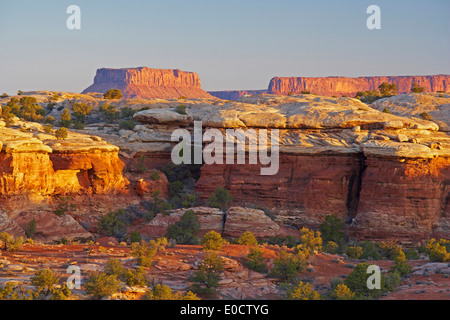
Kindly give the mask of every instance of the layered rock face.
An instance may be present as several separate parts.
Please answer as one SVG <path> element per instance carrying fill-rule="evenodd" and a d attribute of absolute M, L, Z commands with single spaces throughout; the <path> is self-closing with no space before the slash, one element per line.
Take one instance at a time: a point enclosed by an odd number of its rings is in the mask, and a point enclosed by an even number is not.
<path fill-rule="evenodd" d="M 349 234 L 359 239 L 396 239 L 406 242 L 416 242 L 434 235 L 449 235 L 448 194 L 450 139 L 446 132 L 439 131 L 439 126 L 434 122 L 415 117 L 404 117 L 378 111 L 355 99 L 347 98 L 331 98 L 312 95 L 284 96 L 263 96 L 240 97 L 240 102 L 227 103 L 217 108 L 188 108 L 187 116 L 178 123 L 179 127 L 189 128 L 195 120 L 201 119 L 204 131 L 212 127 L 222 132 L 225 142 L 227 129 L 256 130 L 250 136 L 250 140 L 255 140 L 260 129 L 279 130 L 280 147 L 279 170 L 275 175 L 261 175 L 262 164 L 249 164 L 248 159 L 242 164 L 230 163 L 202 165 L 201 176 L 194 187 L 204 200 L 218 187 L 224 187 L 230 191 L 235 204 L 264 206 L 268 208 L 279 225 L 318 227 L 326 215 L 333 214 L 347 222 Z M 154 130 L 161 126 L 161 119 L 170 120 L 170 126 L 175 126 L 170 107 L 163 118 L 159 112 L 142 111 L 134 117 Z"/>
<path fill-rule="evenodd" d="M 98 92 L 103 93 L 110 89 L 120 89 L 125 98 L 162 98 L 166 99 L 183 97 L 190 98 L 214 98 L 201 88 L 200 79 L 196 73 L 183 71 L 176 69 L 153 69 L 145 67 L 129 68 L 118 69 L 104 68 L 98 69 L 94 80 L 94 84 L 84 90 L 83 93 L 94 92 Z"/>
<path fill-rule="evenodd" d="M 358 91 L 374 90 L 378 91 L 378 87 L 382 82 L 396 83 L 398 87 L 398 93 L 403 94 L 410 93 L 413 82 L 415 82 L 425 89 L 425 92 L 450 91 L 450 75 L 431 75 L 429 76 L 393 76 L 361 77 L 354 78 L 344 77 L 275 77 L 270 80 L 268 89 L 268 93 L 273 94 L 277 94 L 300 93 L 305 90 L 319 95 L 332 96 L 340 96 L 345 95 L 354 97 Z"/>
<path fill-rule="evenodd" d="M 33 137 L 31 133 L 24 133 L 15 129 L 1 128 L 0 135 L 2 146 L 0 157 L 1 176 L 0 181 L 0 196 L 4 197 L 16 195 L 33 194 L 41 196 L 75 193 L 82 191 L 86 193 L 109 193 L 123 190 L 128 182 L 122 175 L 123 165 L 118 156 L 119 148 L 103 141 L 99 138 L 73 134 L 70 138 L 61 142 L 57 140 L 51 135 L 40 134 L 38 138 Z"/>

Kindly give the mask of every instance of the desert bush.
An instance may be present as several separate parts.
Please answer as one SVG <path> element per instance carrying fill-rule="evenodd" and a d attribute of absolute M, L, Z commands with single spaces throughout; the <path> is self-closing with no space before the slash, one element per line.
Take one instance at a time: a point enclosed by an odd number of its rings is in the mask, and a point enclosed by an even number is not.
<path fill-rule="evenodd" d="M 351 300 L 354 298 L 355 294 L 355 293 L 350 290 L 346 285 L 342 283 L 343 284 L 338 284 L 333 291 L 331 295 L 332 298 L 336 300 Z"/>
<path fill-rule="evenodd" d="M 382 82 L 384 83 L 380 84 L 378 88 L 380 92 L 383 97 L 395 95 L 397 94 L 398 87 L 396 83 L 393 83 L 391 84 L 387 82 Z"/>
<path fill-rule="evenodd" d="M 34 218 L 28 222 L 25 232 L 27 237 L 30 238 L 34 238 L 36 231 L 36 221 Z"/>
<path fill-rule="evenodd" d="M 433 120 L 431 116 L 426 112 L 422 112 L 420 115 L 421 118 L 425 120 L 431 121 Z"/>
<path fill-rule="evenodd" d="M 127 212 L 123 208 L 115 211 L 110 212 L 99 220 L 97 225 L 99 233 L 106 236 L 112 236 L 121 239 L 124 237 L 127 231 L 126 227 L 134 221 L 134 217 Z"/>
<path fill-rule="evenodd" d="M 158 181 L 160 179 L 160 175 L 158 171 L 155 171 L 151 173 L 151 179 L 154 181 Z"/>
<path fill-rule="evenodd" d="M 257 245 L 258 243 L 257 239 L 251 231 L 245 231 L 237 240 L 237 244 L 242 245 Z"/>
<path fill-rule="evenodd" d="M 411 89 L 411 92 L 416 93 L 420 93 L 424 92 L 425 88 L 424 87 L 420 87 L 418 84 L 419 83 L 413 82 Z"/>
<path fill-rule="evenodd" d="M 419 259 L 419 255 L 416 249 L 412 248 L 408 248 L 406 252 L 405 253 L 407 260 L 415 260 Z"/>
<path fill-rule="evenodd" d="M 68 137 L 68 133 L 67 128 L 63 127 L 61 127 L 61 128 L 55 131 L 55 137 L 59 140 L 63 140 L 67 138 Z"/>
<path fill-rule="evenodd" d="M 4 284 L 6 285 L 0 285 L 0 301 L 11 300 L 31 300 L 34 298 L 34 294 L 32 290 L 26 289 L 25 284 L 24 284 L 17 282 L 8 282 Z"/>
<path fill-rule="evenodd" d="M 152 240 L 149 242 L 143 240 L 139 243 L 132 243 L 131 248 L 131 255 L 137 259 L 140 266 L 146 267 L 150 267 L 154 257 L 158 251 L 163 251 L 168 243 L 166 238 L 159 238 L 156 240 Z"/>
<path fill-rule="evenodd" d="M 297 285 L 292 287 L 287 291 L 286 298 L 289 300 L 322 300 L 321 296 L 318 292 L 314 290 L 313 286 L 309 283 L 300 281 Z"/>
<path fill-rule="evenodd" d="M 6 250 L 12 252 L 21 250 L 24 241 L 22 236 L 17 238 L 10 234 L 6 232 L 2 232 L 1 234 L 0 232 L 0 241 L 3 242 L 3 250 Z"/>
<path fill-rule="evenodd" d="M 322 239 L 324 243 L 331 241 L 335 242 L 341 248 L 346 242 L 346 236 L 344 231 L 345 223 L 340 219 L 333 215 L 327 215 L 322 223 L 320 224 L 319 229 Z"/>
<path fill-rule="evenodd" d="M 201 246 L 202 244 L 204 250 L 221 250 L 223 246 L 224 242 L 222 236 L 218 233 L 212 230 L 207 233 L 201 238 Z"/>
<path fill-rule="evenodd" d="M 232 198 L 229 191 L 221 187 L 216 187 L 216 192 L 211 194 L 208 199 L 207 201 L 209 206 L 212 207 L 218 208 L 223 210 L 224 209 L 232 202 Z"/>
<path fill-rule="evenodd" d="M 76 123 L 78 122 L 82 124 L 84 124 L 87 115 L 88 116 L 92 111 L 92 106 L 88 104 L 80 102 L 77 102 L 73 104 L 72 109 L 73 114 Z"/>
<path fill-rule="evenodd" d="M 123 95 L 120 89 L 110 89 L 106 91 L 103 96 L 104 99 L 120 99 L 124 96 Z"/>
<path fill-rule="evenodd" d="M 134 231 L 130 233 L 129 238 L 130 242 L 133 243 L 137 242 L 138 244 L 142 239 L 142 238 L 138 231 L 136 230 L 134 230 Z"/>
<path fill-rule="evenodd" d="M 37 288 L 35 289 L 39 292 L 45 291 L 45 294 L 48 294 L 51 288 L 57 284 L 58 284 L 59 280 L 59 278 L 52 270 L 48 269 L 40 269 L 35 272 L 35 274 L 29 279 L 31 280 L 31 284 Z"/>
<path fill-rule="evenodd" d="M 269 276 L 278 278 L 285 282 L 289 282 L 293 281 L 300 272 L 304 271 L 307 264 L 307 259 L 300 254 L 293 254 L 283 250 L 278 253 L 278 257 L 273 261 L 273 267 L 270 271 Z"/>
<path fill-rule="evenodd" d="M 349 246 L 346 251 L 346 254 L 349 258 L 354 259 L 359 259 L 360 257 L 363 253 L 363 248 L 358 246 Z"/>
<path fill-rule="evenodd" d="M 112 105 L 107 103 L 107 104 L 102 105 L 99 110 L 100 114 L 105 118 L 106 122 L 110 123 L 118 119 L 119 117 L 119 111 L 116 106 Z"/>
<path fill-rule="evenodd" d="M 122 119 L 127 118 L 131 118 L 136 112 L 136 111 L 129 107 L 123 107 L 120 111 L 120 116 Z"/>
<path fill-rule="evenodd" d="M 53 127 L 50 123 L 49 125 L 46 125 L 43 127 L 44 131 L 45 132 L 49 134 L 53 133 Z"/>
<path fill-rule="evenodd" d="M 267 242 L 270 245 L 287 246 L 285 247 L 291 248 L 295 247 L 297 245 L 297 241 L 294 236 L 289 235 L 284 238 L 279 236 L 273 236 L 268 239 Z"/>
<path fill-rule="evenodd" d="M 144 298 L 146 300 L 201 300 L 195 294 L 190 291 L 188 291 L 184 296 L 180 293 L 176 292 L 174 293 L 171 288 L 167 286 L 162 284 L 158 284 L 152 288 Z"/>
<path fill-rule="evenodd" d="M 71 116 L 68 109 L 64 109 L 62 113 L 61 114 L 61 118 L 60 123 L 59 121 L 60 126 L 68 128 L 72 123 L 72 121 Z"/>
<path fill-rule="evenodd" d="M 56 208 L 54 212 L 56 215 L 61 216 L 65 215 L 68 211 L 72 211 L 72 212 L 76 211 L 76 205 L 72 203 L 70 203 L 71 199 L 71 197 L 69 196 L 63 197 L 65 196 L 61 196 L 57 199 L 57 203 Z"/>
<path fill-rule="evenodd" d="M 94 272 L 89 275 L 85 283 L 85 292 L 98 298 L 110 295 L 119 291 L 120 287 L 120 281 L 114 273 L 109 275 L 103 272 Z"/>
<path fill-rule="evenodd" d="M 301 234 L 300 243 L 296 248 L 296 252 L 303 252 L 307 258 L 314 255 L 322 250 L 322 240 L 320 231 L 314 231 L 304 227 L 300 230 Z"/>
<path fill-rule="evenodd" d="M 334 254 L 336 254 L 338 252 L 339 246 L 336 242 L 332 241 L 329 241 L 324 244 L 326 245 L 323 245 L 323 251 L 327 253 Z"/>
<path fill-rule="evenodd" d="M 121 120 L 119 124 L 120 129 L 129 130 L 133 130 L 136 124 L 134 120 L 130 119 L 131 120 Z"/>
<path fill-rule="evenodd" d="M 196 235 L 197 235 L 200 225 L 197 215 L 191 210 L 187 210 L 183 215 L 179 221 L 173 224 L 168 227 L 166 237 L 173 239 L 179 244 L 198 244 L 199 241 Z"/>
<path fill-rule="evenodd" d="M 249 251 L 247 258 L 246 264 L 249 269 L 262 273 L 267 272 L 267 267 L 265 263 L 265 259 L 263 256 L 263 251 L 258 247 L 251 247 Z"/>
<path fill-rule="evenodd" d="M 55 121 L 54 117 L 50 115 L 49 114 L 46 118 L 45 116 L 44 123 L 53 124 Z"/>
<path fill-rule="evenodd" d="M 75 121 L 73 125 L 73 128 L 79 130 L 85 129 L 84 128 L 85 126 L 83 122 L 79 121 Z"/>
<path fill-rule="evenodd" d="M 182 115 L 186 115 L 187 114 L 186 110 L 186 106 L 184 105 L 180 105 L 175 108 L 175 112 L 176 112 Z"/>
<path fill-rule="evenodd" d="M 428 240 L 426 244 L 426 253 L 428 254 L 430 261 L 437 262 L 446 262 L 450 261 L 450 253 L 448 253 L 448 246 L 450 245 L 450 241 L 448 240 L 443 239 L 437 240 L 433 238 L 429 240 Z"/>
<path fill-rule="evenodd" d="M 363 252 L 359 258 L 362 259 L 369 259 L 378 260 L 382 258 L 380 251 L 374 243 L 370 241 L 362 241 L 364 242 L 360 242 L 356 245 L 363 249 Z"/>
<path fill-rule="evenodd" d="M 355 293 L 355 299 L 370 299 L 378 297 L 382 295 L 385 290 L 385 281 L 384 276 L 380 273 L 381 279 L 381 284 L 380 289 L 369 289 L 367 285 L 367 279 L 371 276 L 370 272 L 368 275 L 367 270 L 370 264 L 366 263 L 359 263 L 356 267 L 348 276 L 344 281 L 344 283 L 351 291 Z"/>
<path fill-rule="evenodd" d="M 224 269 L 224 262 L 223 258 L 219 257 L 215 252 L 207 252 L 202 262 L 199 266 L 199 268 L 190 279 L 193 283 L 191 287 L 192 292 L 198 294 L 210 295 L 214 295 L 219 284 L 221 274 Z"/>

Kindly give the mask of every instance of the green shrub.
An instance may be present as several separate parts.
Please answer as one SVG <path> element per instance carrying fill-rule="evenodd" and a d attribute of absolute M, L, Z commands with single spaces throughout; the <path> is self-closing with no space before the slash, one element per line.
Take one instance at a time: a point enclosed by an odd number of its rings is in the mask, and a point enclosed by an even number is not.
<path fill-rule="evenodd" d="M 251 231 L 246 231 L 237 239 L 237 243 L 240 245 L 257 245 L 258 243 L 257 239 Z"/>
<path fill-rule="evenodd" d="M 110 89 L 106 91 L 103 96 L 104 99 L 120 99 L 124 96 L 123 95 L 120 89 Z"/>
<path fill-rule="evenodd" d="M 190 279 L 193 283 L 191 289 L 196 294 L 214 295 L 219 284 L 221 274 L 224 269 L 224 262 L 223 258 L 219 257 L 215 252 L 207 252 L 202 262 L 199 266 L 199 268 Z"/>
<path fill-rule="evenodd" d="M 50 115 L 46 117 L 45 116 L 44 123 L 53 124 L 55 121 L 54 117 Z"/>
<path fill-rule="evenodd" d="M 105 216 L 100 219 L 97 225 L 99 233 L 105 236 L 110 236 L 115 237 L 121 240 L 125 235 L 127 231 L 126 227 L 133 221 L 128 214 L 124 209 L 120 209 L 109 213 Z"/>
<path fill-rule="evenodd" d="M 138 259 L 138 265 L 145 267 L 151 267 L 152 262 L 154 257 L 159 250 L 163 250 L 167 244 L 167 238 L 160 238 L 156 240 L 151 240 L 149 243 L 143 240 L 139 243 L 132 243 L 131 248 L 131 255 Z"/>
<path fill-rule="evenodd" d="M 354 246 L 349 246 L 346 251 L 346 255 L 350 258 L 353 259 L 359 259 L 360 257 L 363 253 L 363 249 L 362 247 Z"/>
<path fill-rule="evenodd" d="M 297 285 L 291 288 L 287 291 L 286 298 L 289 300 L 322 300 L 322 298 L 320 294 L 316 291 L 314 289 L 312 285 L 308 283 L 303 283 L 301 280 Z"/>
<path fill-rule="evenodd" d="M 146 300 L 200 300 L 195 294 L 190 291 L 187 292 L 184 296 L 178 292 L 174 294 L 171 288 L 167 286 L 162 284 L 158 284 L 152 288 L 144 298 Z"/>
<path fill-rule="evenodd" d="M 3 286 L 0 285 L 0 301 L 9 300 L 32 300 L 34 296 L 32 290 L 30 290 L 26 289 L 25 284 L 23 284 L 16 282 L 8 282 Z"/>
<path fill-rule="evenodd" d="M 338 300 L 351 300 L 354 298 L 355 294 L 355 293 L 350 290 L 345 284 L 338 284 L 334 290 L 333 289 L 332 295 L 331 295 L 333 299 Z"/>
<path fill-rule="evenodd" d="M 133 130 L 136 124 L 134 120 L 130 119 L 131 120 L 121 120 L 119 124 L 120 129 L 129 130 Z"/>
<path fill-rule="evenodd" d="M 171 239 L 173 239 L 179 244 L 198 244 L 199 241 L 196 235 L 197 235 L 200 225 L 197 215 L 191 210 L 187 210 L 184 214 L 179 221 L 173 224 L 168 227 L 166 236 Z"/>
<path fill-rule="evenodd" d="M 332 254 L 336 254 L 338 252 L 339 246 L 336 242 L 332 241 L 327 241 L 323 247 L 324 252 Z"/>
<path fill-rule="evenodd" d="M 420 117 L 425 120 L 431 121 L 433 120 L 431 116 L 426 112 L 424 112 L 420 114 Z"/>
<path fill-rule="evenodd" d="M 3 250 L 6 250 L 12 252 L 21 250 L 24 242 L 23 237 L 19 237 L 17 238 L 10 234 L 6 232 L 2 232 L 1 234 L 0 232 L 0 241 L 3 242 Z"/>
<path fill-rule="evenodd" d="M 36 220 L 33 218 L 32 220 L 28 222 L 25 232 L 27 237 L 30 238 L 34 238 L 36 231 Z"/>
<path fill-rule="evenodd" d="M 92 106 L 85 103 L 79 102 L 77 102 L 73 104 L 72 109 L 73 115 L 77 124 L 77 122 L 83 124 L 84 124 L 87 115 L 88 116 L 92 111 Z"/>
<path fill-rule="evenodd" d="M 158 181 L 160 179 L 160 175 L 159 172 L 155 171 L 151 173 L 151 179 L 154 181 Z"/>
<path fill-rule="evenodd" d="M 79 121 L 75 121 L 73 125 L 73 128 L 79 130 L 85 129 L 84 128 L 85 126 L 83 122 Z"/>
<path fill-rule="evenodd" d="M 74 212 L 76 209 L 76 205 L 71 203 L 70 204 L 71 198 L 70 196 L 63 197 L 65 196 L 62 196 L 57 199 L 57 203 L 56 208 L 54 212 L 56 215 L 60 216 L 60 217 L 64 215 L 69 211 L 70 211 Z"/>
<path fill-rule="evenodd" d="M 315 232 L 305 227 L 304 227 L 299 231 L 301 232 L 301 236 L 300 243 L 296 248 L 296 252 L 303 252 L 306 256 L 307 257 L 315 255 L 317 253 L 322 250 L 322 240 L 320 231 Z"/>
<path fill-rule="evenodd" d="M 61 114 L 61 119 L 59 123 L 62 127 L 69 127 L 72 123 L 71 115 L 70 114 L 68 109 L 64 109 L 62 113 Z"/>
<path fill-rule="evenodd" d="M 50 123 L 49 125 L 46 125 L 43 127 L 44 131 L 45 132 L 49 134 L 53 133 L 53 127 Z"/>
<path fill-rule="evenodd" d="M 184 105 L 180 105 L 176 107 L 175 112 L 176 112 L 182 115 L 186 115 L 187 114 L 186 110 L 186 106 Z"/>
<path fill-rule="evenodd" d="M 90 274 L 85 283 L 85 292 L 98 298 L 110 295 L 119 291 L 120 287 L 120 281 L 117 276 L 113 274 L 109 275 L 103 272 L 97 272 Z"/>
<path fill-rule="evenodd" d="M 134 231 L 130 233 L 129 239 L 131 243 L 135 243 L 135 242 L 139 243 L 142 239 L 142 238 L 138 231 L 136 230 L 134 230 Z"/>
<path fill-rule="evenodd" d="M 51 288 L 57 284 L 58 284 L 59 280 L 59 278 L 52 270 L 48 269 L 40 269 L 29 279 L 31 280 L 31 284 L 36 287 L 37 291 L 40 292 L 45 291 L 45 294 L 48 294 Z"/>
<path fill-rule="evenodd" d="M 384 108 L 382 112 L 384 113 L 391 114 L 390 110 L 386 108 Z"/>
<path fill-rule="evenodd" d="M 424 92 L 425 88 L 424 87 L 420 87 L 416 82 L 413 82 L 411 89 L 411 92 L 416 93 L 420 93 Z"/>
<path fill-rule="evenodd" d="M 369 289 L 367 285 L 367 281 L 371 274 L 367 272 L 369 265 L 368 263 L 359 263 L 356 267 L 348 276 L 344 281 L 344 283 L 351 291 L 355 293 L 355 299 L 369 299 L 379 297 L 384 292 L 385 288 L 385 282 L 384 276 L 380 273 L 381 278 L 380 281 L 380 289 Z"/>
<path fill-rule="evenodd" d="M 273 267 L 270 271 L 269 275 L 280 279 L 285 282 L 290 282 L 294 280 L 298 274 L 300 272 L 304 271 L 307 264 L 307 260 L 304 256 L 292 254 L 287 252 L 283 250 L 279 252 L 278 256 L 273 263 Z"/>
<path fill-rule="evenodd" d="M 100 114 L 105 118 L 106 122 L 110 123 L 118 119 L 119 117 L 119 111 L 116 106 L 109 104 L 105 104 L 101 106 L 99 110 Z"/>
<path fill-rule="evenodd" d="M 428 240 L 426 244 L 426 251 L 429 257 L 430 261 L 437 262 L 446 262 L 450 261 L 450 253 L 448 253 L 448 247 L 450 244 L 450 240 L 440 239 L 439 241 L 433 238 L 429 240 Z"/>
<path fill-rule="evenodd" d="M 333 215 L 327 215 L 324 220 L 319 226 L 319 230 L 324 243 L 331 241 L 335 242 L 340 248 L 344 245 L 346 241 L 346 236 L 344 230 L 345 226 L 344 222 L 340 219 Z"/>
<path fill-rule="evenodd" d="M 68 133 L 67 128 L 63 127 L 59 128 L 61 129 L 56 130 L 55 135 L 55 137 L 59 140 L 63 140 L 67 138 L 68 137 Z"/>
<path fill-rule="evenodd" d="M 412 248 L 408 248 L 405 254 L 408 261 L 409 260 L 415 260 L 419 259 L 419 255 L 416 249 Z"/>
<path fill-rule="evenodd" d="M 363 252 L 359 259 L 367 259 L 380 260 L 382 257 L 380 252 L 376 245 L 373 242 L 369 241 L 365 241 L 358 243 L 359 244 L 357 245 L 363 249 Z"/>
<path fill-rule="evenodd" d="M 224 209 L 232 202 L 232 198 L 229 191 L 221 187 L 216 187 L 216 192 L 211 194 L 208 199 L 207 201 L 209 206 L 212 207 L 218 208 L 223 210 Z"/>
<path fill-rule="evenodd" d="M 133 117 L 133 116 L 136 112 L 136 111 L 129 107 L 123 107 L 120 111 L 120 116 L 122 119 L 125 118 L 129 118 Z"/>
<path fill-rule="evenodd" d="M 205 234 L 201 239 L 201 243 L 203 247 L 204 250 L 221 250 L 223 246 L 224 242 L 220 234 L 212 230 Z"/>
<path fill-rule="evenodd" d="M 262 273 L 267 272 L 267 267 L 265 263 L 265 259 L 263 256 L 263 251 L 258 247 L 254 247 L 250 248 L 249 253 L 247 256 L 247 260 L 246 264 L 249 269 Z"/>

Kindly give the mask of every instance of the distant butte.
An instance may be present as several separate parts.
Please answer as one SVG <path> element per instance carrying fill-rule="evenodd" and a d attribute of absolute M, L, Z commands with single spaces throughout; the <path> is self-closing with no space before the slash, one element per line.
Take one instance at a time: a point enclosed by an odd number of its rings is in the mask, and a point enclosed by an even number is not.
<path fill-rule="evenodd" d="M 125 98 L 141 98 L 145 99 L 154 98 L 168 99 L 184 97 L 189 98 L 215 98 L 201 88 L 199 76 L 193 72 L 182 71 L 178 69 L 156 69 L 144 67 L 136 68 L 123 68 L 119 69 L 105 68 L 98 69 L 92 85 L 85 89 L 82 93 L 96 92 L 103 93 L 110 89 L 120 89 Z"/>
<path fill-rule="evenodd" d="M 378 86 L 383 82 L 396 83 L 398 87 L 398 93 L 403 94 L 410 93 L 413 82 L 416 82 L 419 86 L 424 87 L 425 92 L 447 91 L 450 90 L 450 75 L 429 75 L 427 76 L 372 76 L 351 78 L 349 77 L 275 77 L 270 80 L 268 91 L 269 94 L 276 94 L 301 93 L 301 91 L 309 91 L 316 94 L 326 96 L 339 96 L 346 95 L 350 97 L 354 97 L 358 91 L 378 90 Z"/>

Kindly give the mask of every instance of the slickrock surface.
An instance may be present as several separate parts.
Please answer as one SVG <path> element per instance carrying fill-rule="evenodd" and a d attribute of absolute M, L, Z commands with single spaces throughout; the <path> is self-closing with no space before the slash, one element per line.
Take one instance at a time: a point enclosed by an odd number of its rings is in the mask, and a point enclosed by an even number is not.
<path fill-rule="evenodd" d="M 306 90 L 319 95 L 331 96 L 333 95 L 338 96 L 345 95 L 354 97 L 358 91 L 374 90 L 378 91 L 378 87 L 382 82 L 396 83 L 398 87 L 398 94 L 410 93 L 413 82 L 415 82 L 425 89 L 425 92 L 450 91 L 450 75 L 431 75 L 429 76 L 384 76 L 362 77 L 353 78 L 347 77 L 275 77 L 270 80 L 268 89 L 268 93 L 273 94 L 301 93 L 301 91 Z"/>
<path fill-rule="evenodd" d="M 424 115 L 430 117 L 431 121 L 435 122 L 439 127 L 439 131 L 450 131 L 450 94 L 438 93 L 422 93 L 418 94 L 399 95 L 378 100 L 371 104 L 370 107 L 380 111 L 387 109 L 393 114 L 405 117 L 422 119 Z"/>
<path fill-rule="evenodd" d="M 129 68 L 118 69 L 104 68 L 98 69 L 94 80 L 94 84 L 85 89 L 83 93 L 95 92 L 104 93 L 110 89 L 120 89 L 125 98 L 161 98 L 161 99 L 185 97 L 190 98 L 212 98 L 212 96 L 205 91 L 201 89 L 200 79 L 196 73 L 183 71 L 176 69 L 153 69 L 145 67 Z"/>

